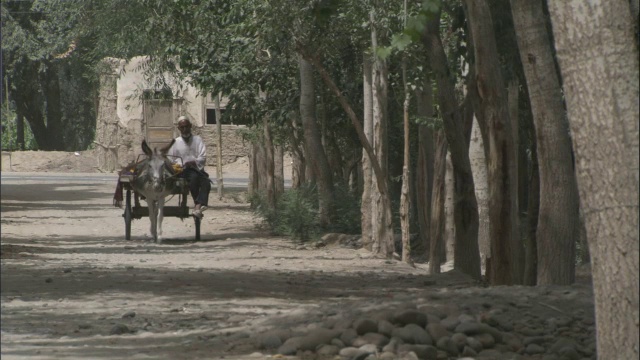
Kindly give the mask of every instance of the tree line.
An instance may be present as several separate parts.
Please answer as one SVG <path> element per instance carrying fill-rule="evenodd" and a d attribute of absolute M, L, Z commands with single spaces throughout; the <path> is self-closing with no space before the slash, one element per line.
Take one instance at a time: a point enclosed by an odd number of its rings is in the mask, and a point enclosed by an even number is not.
<path fill-rule="evenodd" d="M 345 188 L 360 201 L 359 230 L 366 248 L 383 257 L 393 256 L 397 231 L 402 237 L 402 260 L 411 262 L 418 257 L 426 257 L 434 274 L 444 261 L 453 260 L 454 267 L 480 281 L 483 267 L 490 285 L 564 285 L 574 283 L 577 248 L 591 259 L 598 326 L 598 354 L 603 359 L 638 354 L 638 1 L 522 0 L 430 0 L 407 2 L 376 0 L 317 0 L 308 2 L 231 0 L 50 1 L 10 0 L 2 2 L 2 73 L 8 96 L 3 96 L 3 126 L 11 113 L 19 131 L 24 118 L 41 150 L 66 150 L 89 146 L 95 126 L 96 99 L 102 58 L 148 56 L 150 72 L 160 76 L 168 72 L 206 93 L 222 93 L 230 100 L 223 117 L 251 122 L 247 137 L 252 143 L 252 190 L 264 193 L 267 206 L 274 208 L 284 192 L 282 160 L 285 151 L 293 155 L 294 189 L 312 183 L 317 193 L 317 222 L 327 230 L 341 220 L 340 189 Z M 453 239 L 449 253 L 444 242 L 446 188 L 452 188 Z M 470 160 L 470 145 L 481 140 L 476 156 L 486 159 L 479 164 Z M 447 156 L 450 160 L 453 186 L 445 187 Z M 486 192 L 479 191 L 479 182 L 486 182 Z M 18 130 L 16 143 L 26 143 Z"/>

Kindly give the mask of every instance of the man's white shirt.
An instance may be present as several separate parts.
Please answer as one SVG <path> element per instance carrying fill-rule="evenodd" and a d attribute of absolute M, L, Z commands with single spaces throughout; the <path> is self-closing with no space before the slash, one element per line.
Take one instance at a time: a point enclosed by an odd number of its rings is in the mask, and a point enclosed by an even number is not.
<path fill-rule="evenodd" d="M 195 161 L 199 170 L 203 170 L 206 162 L 206 148 L 201 137 L 197 135 L 192 135 L 187 143 L 182 136 L 177 137 L 175 142 L 168 152 L 169 158 L 174 162 L 182 165 L 190 161 Z"/>

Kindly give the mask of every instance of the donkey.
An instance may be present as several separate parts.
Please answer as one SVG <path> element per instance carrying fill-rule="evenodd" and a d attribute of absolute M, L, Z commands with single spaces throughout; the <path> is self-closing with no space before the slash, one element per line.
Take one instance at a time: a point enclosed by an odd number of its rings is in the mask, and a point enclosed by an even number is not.
<path fill-rule="evenodd" d="M 133 189 L 144 197 L 148 205 L 149 212 L 149 216 L 151 223 L 150 231 L 153 238 L 157 243 L 162 243 L 162 232 L 163 210 L 165 202 L 165 198 L 172 193 L 176 184 L 176 173 L 171 162 L 166 155 L 168 151 L 174 143 L 176 139 L 173 139 L 170 144 L 158 150 L 156 147 L 153 152 L 144 139 L 142 142 L 142 149 L 147 158 L 136 164 L 135 169 L 135 176 L 132 182 Z"/>

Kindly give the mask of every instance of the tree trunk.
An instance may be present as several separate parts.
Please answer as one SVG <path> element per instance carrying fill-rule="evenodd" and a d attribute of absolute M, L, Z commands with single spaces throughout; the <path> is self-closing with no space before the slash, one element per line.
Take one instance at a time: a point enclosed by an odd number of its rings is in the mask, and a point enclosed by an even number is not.
<path fill-rule="evenodd" d="M 417 221 L 419 228 L 419 242 L 413 246 L 414 252 L 423 255 L 428 259 L 430 255 L 430 240 L 431 200 L 432 196 L 434 164 L 434 136 L 433 131 L 428 125 L 419 125 L 418 130 L 418 155 L 416 169 L 415 203 L 417 210 Z M 423 89 L 416 92 L 418 117 L 419 116 L 430 121 L 433 116 L 433 95 L 430 81 L 425 77 Z"/>
<path fill-rule="evenodd" d="M 42 80 L 42 87 L 45 97 L 46 129 L 46 139 L 45 143 L 39 146 L 41 150 L 46 150 L 69 151 L 65 147 L 63 134 L 62 121 L 62 114 L 60 94 L 61 93 L 59 83 L 58 72 L 54 64 L 46 62 Z"/>
<path fill-rule="evenodd" d="M 439 35 L 439 15 L 429 21 L 423 40 L 426 46 L 430 64 L 435 76 L 438 89 L 438 101 L 453 165 L 455 176 L 455 206 L 454 213 L 456 230 L 454 267 L 459 270 L 479 280 L 481 276 L 479 253 L 477 240 L 478 230 L 478 212 L 474 189 L 474 185 L 468 153 L 469 142 L 462 114 L 456 100 L 454 85 L 450 78 L 446 55 Z"/>
<path fill-rule="evenodd" d="M 274 175 L 275 177 L 274 156 L 274 148 L 272 139 L 271 130 L 269 124 L 268 119 L 265 115 L 263 118 L 263 140 L 262 144 L 264 151 L 264 161 L 266 173 L 264 178 L 265 182 L 265 188 L 264 188 L 268 204 L 272 209 L 276 209 L 276 203 L 277 199 L 276 197 Z"/>
<path fill-rule="evenodd" d="M 98 169 L 105 172 L 111 172 L 115 171 L 118 165 L 117 148 L 118 131 L 117 104 L 117 75 L 113 73 L 100 73 L 100 83 L 95 140 Z"/>
<path fill-rule="evenodd" d="M 444 262 L 455 261 L 456 235 L 455 212 L 455 175 L 450 152 L 447 152 L 445 164 L 445 181 L 444 224 L 443 245 L 441 255 Z"/>
<path fill-rule="evenodd" d="M 522 240 L 523 236 L 521 225 L 522 210 L 520 200 L 522 197 L 522 191 L 527 190 L 523 182 L 524 178 L 521 176 L 519 160 L 519 150 L 520 146 L 519 131 L 519 108 L 518 104 L 519 100 L 519 83 L 517 78 L 514 78 L 509 81 L 507 88 L 507 99 L 509 115 L 509 120 L 511 124 L 511 137 L 513 141 L 513 160 L 510 165 L 512 173 L 515 174 L 515 185 L 513 191 L 513 198 L 514 204 L 516 210 L 514 226 L 514 249 L 517 249 L 513 255 L 517 257 L 514 264 L 514 282 L 518 284 L 523 284 L 524 267 L 525 261 L 524 244 Z"/>
<path fill-rule="evenodd" d="M 280 197 L 284 192 L 284 148 L 280 145 L 274 145 L 274 190 L 276 199 L 280 198 Z"/>
<path fill-rule="evenodd" d="M 395 251 L 392 221 L 391 203 L 388 192 L 389 177 L 388 172 L 388 112 L 387 108 L 388 94 L 388 71 L 386 61 L 376 56 L 373 63 L 372 70 L 373 129 L 373 141 L 372 145 L 377 162 L 380 168 L 380 173 L 373 178 L 372 207 L 373 226 L 372 237 L 372 252 L 390 259 Z M 370 12 L 372 49 L 375 55 L 377 47 L 377 41 L 376 22 L 373 11 Z M 381 180 L 386 188 L 383 192 L 378 184 Z"/>
<path fill-rule="evenodd" d="M 317 180 L 319 205 L 319 223 L 323 227 L 330 225 L 333 205 L 333 184 L 332 173 L 323 147 L 321 141 L 319 128 L 315 116 L 315 110 L 316 112 L 313 68 L 311 64 L 301 56 L 299 57 L 300 77 L 300 87 L 301 91 L 300 100 L 300 110 L 302 125 L 304 132 L 305 146 L 308 163 L 312 168 Z"/>
<path fill-rule="evenodd" d="M 47 149 L 47 133 L 44 115 L 42 111 L 42 103 L 40 84 L 38 77 L 39 69 L 39 64 L 31 61 L 24 61 L 16 65 L 15 71 L 16 75 L 13 82 L 13 85 L 15 89 L 12 93 L 12 97 L 16 105 L 16 112 L 18 116 L 22 116 L 28 123 L 33 134 L 35 140 L 40 150 Z"/>
<path fill-rule="evenodd" d="M 529 182 L 528 211 L 528 232 L 525 243 L 525 264 L 523 280 L 523 284 L 533 286 L 537 284 L 537 268 L 538 264 L 537 241 L 537 234 L 539 209 L 540 189 L 539 168 L 537 158 L 537 147 L 534 140 L 532 150 L 531 173 Z"/>
<path fill-rule="evenodd" d="M 487 172 L 487 166 L 483 139 L 480 130 L 477 119 L 474 116 L 469 153 L 470 160 L 473 173 L 475 188 L 475 192 L 478 205 L 479 228 L 478 229 L 478 241 L 481 260 L 481 265 L 483 269 L 483 273 L 486 273 L 486 261 L 490 254 L 490 227 L 488 213 L 488 195 Z"/>
<path fill-rule="evenodd" d="M 567 105 L 569 122 L 572 131 L 580 198 L 583 206 L 591 257 L 597 331 L 597 350 L 599 359 L 636 359 L 639 355 L 639 261 L 638 222 L 639 216 L 638 169 L 640 113 L 638 101 L 639 95 L 638 48 L 629 11 L 629 2 L 624 0 L 593 1 L 569 0 L 551 0 L 548 4 Z"/>
<path fill-rule="evenodd" d="M 522 277 L 515 274 L 517 270 L 516 260 L 521 257 L 516 254 L 520 249 L 513 245 L 521 243 L 515 232 L 517 221 L 516 193 L 517 178 L 513 166 L 515 154 L 506 100 L 507 95 L 498 60 L 498 55 L 490 12 L 486 0 L 466 0 L 467 16 L 472 35 L 475 60 L 476 81 L 480 107 L 476 112 L 480 112 L 488 130 L 488 145 L 489 149 L 488 166 L 489 201 L 491 244 L 491 268 L 489 282 L 494 285 L 504 285 L 513 284 L 515 280 Z"/>
<path fill-rule="evenodd" d="M 372 145 L 365 135 L 361 122 L 351 106 L 317 57 L 306 52 L 304 48 L 299 48 L 306 60 L 311 62 L 319 72 L 323 80 L 337 98 L 353 124 L 361 144 L 371 161 L 371 165 L 375 176 L 375 188 L 379 195 L 380 211 L 385 213 L 384 215 L 385 223 L 377 222 L 372 225 L 377 227 L 375 231 L 384 233 L 382 246 L 374 253 L 390 258 L 393 254 L 393 248 L 394 240 L 390 198 L 388 192 L 388 184 L 387 173 L 383 171 L 377 158 L 374 153 Z"/>
<path fill-rule="evenodd" d="M 402 183 L 400 205 L 401 231 L 402 237 L 402 261 L 412 264 L 411 254 L 410 231 L 410 218 L 411 198 L 410 194 L 411 190 L 410 185 L 410 148 L 409 119 L 409 113 L 410 95 L 406 75 L 406 59 L 403 59 L 402 69 L 402 73 L 404 89 L 403 118 L 404 142 Z M 405 1 L 405 10 L 406 8 L 406 0 Z"/>
<path fill-rule="evenodd" d="M 25 149 L 25 138 L 24 117 L 20 114 L 16 114 L 16 123 L 17 139 L 16 137 L 18 149 L 24 151 Z"/>
<path fill-rule="evenodd" d="M 537 234 L 537 250 L 538 254 L 537 273 L 537 285 L 566 285 L 575 282 L 575 247 L 579 237 L 579 202 L 576 178 L 572 161 L 572 148 L 559 80 L 556 72 L 549 35 L 546 31 L 542 0 L 510 0 L 519 48 L 527 84 L 535 127 L 540 184 L 539 214 Z"/>
<path fill-rule="evenodd" d="M 222 159 L 222 132 L 221 119 L 220 100 L 221 96 L 218 92 L 215 99 L 215 113 L 216 119 L 217 141 L 216 155 L 217 163 L 216 167 L 217 187 L 217 194 L 220 201 L 223 197 L 223 182 Z"/>
<path fill-rule="evenodd" d="M 442 256 L 442 250 L 444 246 L 445 202 L 445 184 L 446 164 L 447 146 L 446 137 L 443 130 L 439 130 L 434 133 L 435 139 L 435 146 L 433 180 L 430 227 L 430 246 L 429 269 L 430 274 L 436 274 L 441 272 Z"/>
<path fill-rule="evenodd" d="M 292 154 L 291 152 L 292 160 L 292 188 L 296 189 L 306 182 L 306 164 L 305 160 L 303 139 L 301 139 L 298 122 L 299 117 L 297 112 L 292 112 L 291 120 L 292 130 Z"/>
<path fill-rule="evenodd" d="M 363 190 L 361 200 L 361 221 L 362 241 L 363 247 L 370 251 L 372 250 L 372 233 L 373 229 L 372 216 L 372 202 L 373 176 L 371 160 L 367 152 L 363 151 L 362 158 L 362 166 Z M 365 53 L 363 57 L 363 101 L 364 105 L 363 116 L 363 128 L 365 137 L 368 141 L 373 142 L 373 104 L 372 81 L 372 63 L 370 59 L 370 55 Z"/>

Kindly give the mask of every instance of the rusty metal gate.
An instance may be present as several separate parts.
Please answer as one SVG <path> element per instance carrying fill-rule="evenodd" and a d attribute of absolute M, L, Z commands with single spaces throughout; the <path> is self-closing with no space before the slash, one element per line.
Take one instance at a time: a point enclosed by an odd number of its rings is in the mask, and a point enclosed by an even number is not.
<path fill-rule="evenodd" d="M 176 136 L 174 122 L 176 118 L 174 111 L 173 100 L 145 99 L 143 102 L 143 114 L 146 127 L 146 132 L 145 137 L 147 142 L 152 149 L 156 147 L 160 148 L 168 144 Z"/>

